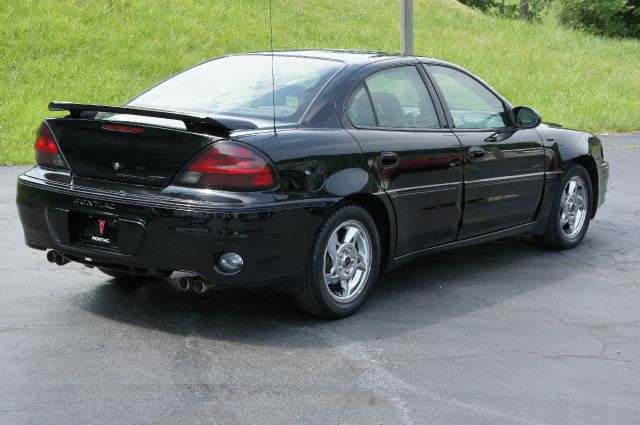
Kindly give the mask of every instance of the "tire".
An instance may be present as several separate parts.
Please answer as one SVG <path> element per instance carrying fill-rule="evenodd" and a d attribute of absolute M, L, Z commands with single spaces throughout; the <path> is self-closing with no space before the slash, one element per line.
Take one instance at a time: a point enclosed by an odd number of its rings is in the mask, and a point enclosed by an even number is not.
<path fill-rule="evenodd" d="M 553 202 L 544 233 L 535 238 L 542 245 L 548 248 L 564 250 L 576 247 L 583 239 L 589 226 L 593 202 L 593 192 L 590 177 L 585 168 L 575 163 L 566 171 Z M 571 182 L 575 183 L 575 192 L 571 190 Z M 576 196 L 571 197 L 573 192 Z"/>
<path fill-rule="evenodd" d="M 360 308 L 377 280 L 380 262 L 380 242 L 378 230 L 372 216 L 364 208 L 350 204 L 346 204 L 333 211 L 323 224 L 315 240 L 298 289 L 292 296 L 294 303 L 302 310 L 313 315 L 326 318 L 340 318 L 349 316 Z M 338 261 L 334 262 L 335 257 Z"/>

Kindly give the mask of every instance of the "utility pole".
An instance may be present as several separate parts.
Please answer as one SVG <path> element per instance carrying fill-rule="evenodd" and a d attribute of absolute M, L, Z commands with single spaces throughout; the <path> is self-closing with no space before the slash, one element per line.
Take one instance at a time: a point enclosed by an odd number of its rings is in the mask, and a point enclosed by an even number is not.
<path fill-rule="evenodd" d="M 529 4 L 528 0 L 520 0 L 519 5 L 519 15 L 521 19 L 528 19 L 529 9 Z"/>
<path fill-rule="evenodd" d="M 413 0 L 400 0 L 400 16 L 401 38 L 401 55 L 413 55 Z"/>

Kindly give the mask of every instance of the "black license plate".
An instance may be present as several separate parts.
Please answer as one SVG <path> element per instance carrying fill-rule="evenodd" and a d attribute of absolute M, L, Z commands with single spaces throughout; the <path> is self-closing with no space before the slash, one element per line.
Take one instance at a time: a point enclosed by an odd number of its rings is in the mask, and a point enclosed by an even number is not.
<path fill-rule="evenodd" d="M 108 247 L 113 247 L 117 246 L 117 219 L 108 217 L 87 214 L 82 216 L 82 231 L 80 239 L 80 242 L 88 244 L 103 246 Z"/>

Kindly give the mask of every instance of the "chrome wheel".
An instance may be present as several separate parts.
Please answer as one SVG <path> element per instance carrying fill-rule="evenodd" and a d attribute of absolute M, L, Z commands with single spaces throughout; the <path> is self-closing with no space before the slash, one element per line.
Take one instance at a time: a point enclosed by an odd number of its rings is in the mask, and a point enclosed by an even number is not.
<path fill-rule="evenodd" d="M 372 259 L 371 254 L 371 240 L 368 232 L 362 224 L 354 220 L 342 222 L 332 233 L 325 248 L 324 261 L 324 282 L 328 290 L 329 295 L 337 302 L 346 303 L 354 299 L 361 293 L 365 286 L 371 270 Z"/>
<path fill-rule="evenodd" d="M 585 222 L 588 212 L 588 194 L 586 186 L 582 178 L 578 176 L 574 176 L 568 181 L 563 190 L 562 197 L 560 201 L 560 227 L 567 238 L 572 239 L 576 237 L 581 231 Z"/>

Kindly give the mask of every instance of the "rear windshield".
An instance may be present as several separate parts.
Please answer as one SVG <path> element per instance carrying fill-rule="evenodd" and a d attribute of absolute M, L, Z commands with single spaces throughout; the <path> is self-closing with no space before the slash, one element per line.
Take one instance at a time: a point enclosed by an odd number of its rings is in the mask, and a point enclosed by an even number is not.
<path fill-rule="evenodd" d="M 272 78 L 272 55 L 245 55 L 243 56 L 229 56 L 210 61 L 187 70 L 159 84 L 131 101 L 129 105 L 148 108 L 197 113 L 211 115 L 222 115 L 261 119 L 273 119 L 275 102 L 275 119 L 282 122 L 297 122 L 321 88 L 342 66 L 341 62 L 313 58 L 274 56 L 273 68 L 274 82 Z M 273 90 L 275 80 L 275 93 Z"/>

